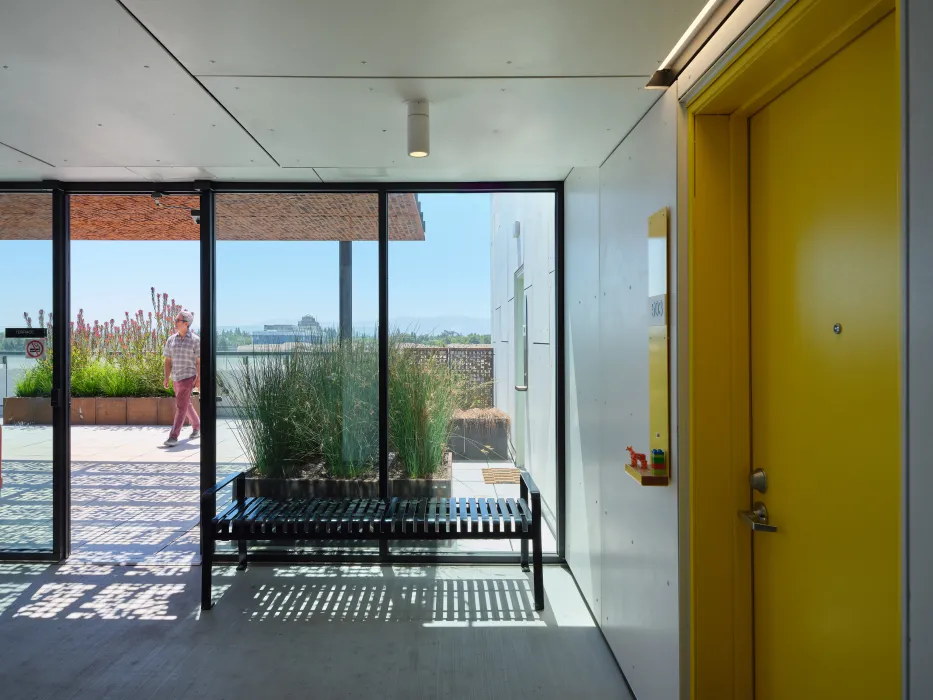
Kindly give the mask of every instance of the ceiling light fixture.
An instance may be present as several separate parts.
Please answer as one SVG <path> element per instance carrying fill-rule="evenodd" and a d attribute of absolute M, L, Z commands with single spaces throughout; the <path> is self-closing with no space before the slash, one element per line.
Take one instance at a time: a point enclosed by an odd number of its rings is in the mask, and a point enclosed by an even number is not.
<path fill-rule="evenodd" d="M 709 0 L 652 76 L 646 85 L 646 89 L 666 89 L 672 86 L 676 77 L 673 66 L 685 48 L 697 35 L 704 24 L 725 0 Z"/>
<path fill-rule="evenodd" d="M 408 152 L 411 157 L 418 158 L 427 157 L 430 153 L 429 103 L 425 101 L 414 101 L 408 103 Z"/>

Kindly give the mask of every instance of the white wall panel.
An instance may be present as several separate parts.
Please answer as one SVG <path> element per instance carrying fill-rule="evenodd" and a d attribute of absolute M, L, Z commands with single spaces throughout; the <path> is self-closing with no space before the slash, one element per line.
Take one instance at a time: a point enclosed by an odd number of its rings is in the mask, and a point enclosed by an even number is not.
<path fill-rule="evenodd" d="M 602 525 L 600 483 L 600 442 L 602 414 L 602 383 L 599 346 L 599 168 L 576 168 L 565 183 L 565 269 L 565 388 L 567 541 L 566 558 L 576 580 L 595 617 L 600 621 Z"/>
<path fill-rule="evenodd" d="M 648 287 L 648 217 L 665 206 L 672 212 L 671 231 L 676 231 L 677 173 L 677 104 L 675 91 L 668 90 L 598 172 L 598 195 L 594 194 L 594 175 L 586 170 L 568 182 L 567 262 L 568 454 L 570 564 L 595 605 L 604 634 L 639 700 L 671 700 L 680 692 L 678 667 L 680 651 L 677 466 L 672 464 L 673 482 L 669 487 L 641 487 L 624 472 L 626 445 L 647 446 L 649 432 L 647 307 Z M 599 536 L 586 540 L 578 528 L 593 530 L 594 512 L 599 517 Z M 598 201 L 598 236 L 593 235 L 594 201 Z M 593 358 L 594 335 L 599 353 Z"/>
<path fill-rule="evenodd" d="M 493 305 L 502 305 L 502 340 L 509 340 L 508 346 L 497 345 L 496 367 L 497 407 L 509 413 L 513 422 L 513 445 L 515 431 L 521 428 L 516 422 L 514 386 L 523 380 L 515 373 L 515 298 L 508 299 L 515 291 L 510 289 L 519 262 L 514 235 L 515 220 L 520 223 L 524 248 L 523 263 L 525 294 L 528 304 L 528 390 L 526 394 L 526 465 L 536 481 L 549 508 L 556 512 L 557 502 L 556 488 L 555 379 L 555 348 L 551 321 L 553 306 L 550 296 L 554 292 L 552 277 L 547 269 L 548 249 L 554 247 L 554 195 L 541 193 L 508 193 L 493 196 L 494 219 L 499 222 L 498 230 L 494 230 L 493 253 L 494 264 L 498 267 L 497 259 L 507 260 L 505 281 L 494 283 Z"/>

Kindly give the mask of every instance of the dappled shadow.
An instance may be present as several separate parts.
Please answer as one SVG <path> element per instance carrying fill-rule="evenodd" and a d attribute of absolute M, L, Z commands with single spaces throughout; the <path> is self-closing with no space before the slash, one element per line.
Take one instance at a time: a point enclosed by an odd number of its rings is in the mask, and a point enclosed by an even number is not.
<path fill-rule="evenodd" d="M 191 586 L 191 567 L 119 568 L 71 564 L 61 565 L 0 565 L 0 621 L 19 619 L 44 620 L 134 619 L 147 620 L 175 620 L 191 611 L 190 594 L 185 595 L 186 589 Z"/>
<path fill-rule="evenodd" d="M 308 622 L 320 621 L 352 623 L 365 622 L 443 624 L 447 623 L 476 624 L 528 623 L 546 625 L 544 619 L 535 609 L 530 581 L 524 576 L 493 578 L 436 577 L 433 569 L 403 569 L 400 576 L 392 567 L 362 567 L 352 570 L 299 567 L 298 571 L 280 570 L 273 579 L 257 583 L 250 582 L 249 572 L 236 577 L 224 594 L 233 600 L 219 600 L 219 606 L 234 603 L 253 621 Z M 250 601 L 244 601 L 245 583 L 249 583 Z"/>
<path fill-rule="evenodd" d="M 72 465 L 72 556 L 85 561 L 124 563 L 193 563 L 197 562 L 198 540 L 191 541 L 190 534 L 199 521 L 199 464 L 182 462 L 124 461 L 74 461 Z M 52 544 L 52 476 L 51 461 L 4 460 L 4 486 L 0 493 L 0 548 L 24 551 L 48 551 Z"/>
<path fill-rule="evenodd" d="M 17 640 L 0 654 L 0 672 L 4 696 L 41 700 L 151 697 L 182 698 L 288 697 L 477 698 L 503 692 L 516 699 L 630 697 L 618 669 L 567 573 L 558 567 L 545 567 L 546 611 L 534 612 L 528 579 L 513 567 L 297 566 L 252 566 L 245 573 L 218 566 L 213 577 L 217 603 L 211 611 L 200 611 L 200 567 L 167 566 L 99 566 L 71 563 L 60 566 L 0 564 L 0 626 L 6 639 Z"/>
<path fill-rule="evenodd" d="M 174 620 L 187 616 L 213 615 L 218 609 L 225 618 L 233 613 L 253 622 L 357 623 L 413 623 L 454 626 L 528 624 L 547 626 L 548 613 L 535 611 L 530 579 L 520 573 L 475 575 L 469 568 L 450 569 L 440 577 L 434 567 L 338 566 L 253 567 L 242 573 L 229 566 L 215 569 L 215 610 L 203 614 L 199 609 L 199 569 L 188 566 L 99 566 L 73 561 L 63 565 L 0 565 L 0 619 L 72 620 L 119 619 Z"/>

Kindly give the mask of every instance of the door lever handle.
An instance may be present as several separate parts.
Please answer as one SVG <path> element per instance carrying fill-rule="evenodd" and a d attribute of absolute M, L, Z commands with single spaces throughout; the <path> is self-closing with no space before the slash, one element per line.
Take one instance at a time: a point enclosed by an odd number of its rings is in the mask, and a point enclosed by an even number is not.
<path fill-rule="evenodd" d="M 527 391 L 527 386 L 521 385 L 515 385 L 515 390 L 524 392 Z"/>
<path fill-rule="evenodd" d="M 771 532 L 777 532 L 779 528 L 768 523 L 768 513 L 765 504 L 761 502 L 756 502 L 751 511 L 739 511 L 738 516 L 751 527 L 752 531 Z"/>

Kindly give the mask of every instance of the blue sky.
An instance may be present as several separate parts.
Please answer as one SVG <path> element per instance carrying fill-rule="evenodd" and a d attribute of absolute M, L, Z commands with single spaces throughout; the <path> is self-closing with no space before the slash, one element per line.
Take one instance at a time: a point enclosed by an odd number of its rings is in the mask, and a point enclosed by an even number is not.
<path fill-rule="evenodd" d="M 389 243 L 390 322 L 405 328 L 417 326 L 425 333 L 446 324 L 463 326 L 457 330 L 490 332 L 490 196 L 485 194 L 419 194 L 426 226 L 425 242 L 398 241 Z M 219 241 L 217 247 L 217 322 L 219 326 L 256 326 L 265 323 L 295 323 L 307 313 L 326 324 L 336 324 L 338 317 L 338 244 L 334 242 L 255 242 Z M 199 316 L 199 244 L 195 242 L 150 242 L 76 241 L 72 243 L 72 313 L 83 307 L 87 320 L 121 319 L 125 311 L 150 310 L 150 286 L 167 293 Z M 51 241 L 0 241 L 0 326 L 19 325 L 24 310 L 35 316 L 39 308 L 51 308 Z M 376 242 L 358 242 L 353 245 L 354 285 L 354 325 L 374 327 L 378 316 L 378 247 Z"/>

